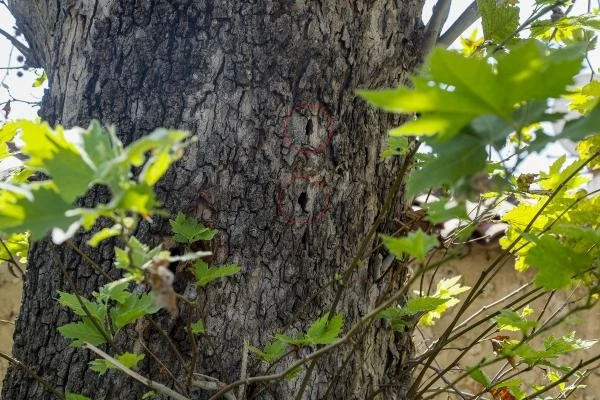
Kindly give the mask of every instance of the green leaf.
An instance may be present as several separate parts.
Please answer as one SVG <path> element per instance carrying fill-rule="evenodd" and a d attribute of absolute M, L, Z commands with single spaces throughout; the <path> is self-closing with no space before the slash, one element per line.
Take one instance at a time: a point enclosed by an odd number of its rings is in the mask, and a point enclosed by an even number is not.
<path fill-rule="evenodd" d="M 417 296 L 409 299 L 405 305 L 401 307 L 397 306 L 388 307 L 379 314 L 379 317 L 384 319 L 390 322 L 392 328 L 396 331 L 403 332 L 407 326 L 414 326 L 423 315 L 425 313 L 437 310 L 445 303 L 451 300 L 450 298 L 446 298 L 427 296 Z"/>
<path fill-rule="evenodd" d="M 541 100 L 558 97 L 566 93 L 567 87 L 573 83 L 573 79 L 580 71 L 585 53 L 586 44 L 579 44 L 553 50 L 541 42 L 534 40 L 526 40 L 513 47 L 508 54 L 498 58 L 498 80 L 504 84 L 503 90 L 509 102 L 514 104 L 532 100 Z"/>
<path fill-rule="evenodd" d="M 137 369 L 137 364 L 145 358 L 144 354 L 131 353 L 127 352 L 117 356 L 114 358 L 126 367 L 130 369 Z M 119 369 L 109 361 L 104 359 L 96 359 L 89 362 L 90 369 L 94 371 L 99 373 L 99 375 L 103 375 L 110 369 Z"/>
<path fill-rule="evenodd" d="M 106 303 L 111 299 L 116 301 L 121 304 L 125 303 L 130 296 L 132 296 L 132 293 L 128 292 L 127 289 L 130 283 L 130 280 L 126 278 L 121 279 L 116 281 L 110 282 L 102 286 L 97 294 L 94 294 L 97 299 L 102 302 Z"/>
<path fill-rule="evenodd" d="M 154 391 L 149 391 L 143 394 L 142 399 L 143 400 L 153 397 L 151 396 L 154 396 L 158 394 Z"/>
<path fill-rule="evenodd" d="M 468 216 L 466 211 L 466 207 L 464 203 L 457 204 L 448 198 L 444 198 L 435 202 L 423 204 L 422 207 L 427 210 L 427 216 L 424 218 L 434 224 L 439 224 L 455 218 L 464 220 L 468 220 Z"/>
<path fill-rule="evenodd" d="M 191 328 L 193 333 L 196 334 L 204 334 L 206 333 L 206 329 L 203 320 L 199 320 L 196 322 L 191 324 Z"/>
<path fill-rule="evenodd" d="M 462 276 L 458 275 L 454 277 L 446 279 L 441 279 L 436 286 L 436 291 L 431 297 L 433 297 L 446 300 L 442 303 L 442 301 L 434 310 L 428 311 L 419 319 L 418 324 L 423 325 L 430 326 L 434 325 L 434 320 L 440 318 L 442 314 L 455 305 L 459 303 L 457 295 L 469 290 L 469 286 L 462 286 L 459 282 Z M 417 295 L 421 295 L 421 293 L 416 292 Z"/>
<path fill-rule="evenodd" d="M 124 302 L 115 306 L 115 307 L 111 309 L 110 314 L 111 320 L 116 333 L 128 324 L 143 316 L 155 313 L 160 310 L 160 307 L 155 305 L 153 302 L 152 296 L 148 294 L 143 294 L 139 297 L 131 293 Z"/>
<path fill-rule="evenodd" d="M 510 310 L 502 310 L 497 316 L 492 319 L 497 325 L 500 330 L 521 331 L 524 335 L 532 328 L 537 326 L 537 322 L 528 320 L 521 315 L 514 311 Z"/>
<path fill-rule="evenodd" d="M 441 305 L 449 301 L 449 298 L 444 298 L 429 296 L 425 296 L 421 297 L 413 297 L 409 299 L 404 307 L 402 307 L 403 312 L 407 315 L 412 315 L 424 312 L 432 311 L 436 309 Z"/>
<path fill-rule="evenodd" d="M 501 43 L 506 39 L 510 38 L 517 29 L 519 22 L 519 7 L 513 5 L 508 2 L 499 3 L 495 0 L 477 0 L 477 6 L 482 18 L 482 24 L 485 40 L 491 40 L 496 43 Z"/>
<path fill-rule="evenodd" d="M 118 236 L 122 233 L 122 229 L 121 225 L 117 224 L 109 228 L 104 228 L 94 234 L 87 242 L 88 245 L 92 247 L 96 247 L 103 241 L 112 237 Z"/>
<path fill-rule="evenodd" d="M 409 146 L 409 142 L 407 137 L 398 136 L 394 136 L 388 135 L 388 140 L 387 149 L 380 154 L 381 157 L 401 156 L 405 154 Z"/>
<path fill-rule="evenodd" d="M 278 334 L 274 336 L 277 341 L 280 341 L 285 344 L 289 344 L 296 347 L 300 348 L 309 344 L 305 336 L 301 335 L 300 337 L 296 338 L 291 337 L 287 335 Z"/>
<path fill-rule="evenodd" d="M 190 135 L 186 132 L 175 130 L 169 130 L 160 128 L 136 141 L 126 148 L 124 152 L 124 159 L 123 161 L 134 166 L 141 166 L 146 160 L 146 153 L 150 151 L 154 151 L 160 153 L 167 149 L 174 151 L 180 150 L 182 146 L 181 142 Z"/>
<path fill-rule="evenodd" d="M 420 77 L 413 79 L 413 89 L 403 87 L 389 90 L 369 91 L 358 91 L 358 95 L 386 110 L 401 113 L 421 113 L 419 118 L 391 131 L 391 135 L 439 135 L 439 140 L 448 140 L 456 135 L 477 118 L 490 115 L 503 120 L 509 125 L 514 126 L 512 119 L 515 106 L 532 101 L 558 97 L 566 92 L 575 75 L 579 72 L 585 51 L 585 45 L 576 45 L 554 50 L 535 40 L 526 40 L 511 49 L 507 55 L 495 55 L 493 62 L 481 58 L 464 56 L 453 51 L 437 48 L 433 50 L 426 63 Z M 448 156 L 444 163 L 453 158 Z M 499 136 L 506 134 L 499 131 Z"/>
<path fill-rule="evenodd" d="M 66 214 L 71 207 L 64 199 L 60 197 L 56 191 L 51 185 L 35 183 L 31 185 L 31 190 L 32 200 L 21 196 L 15 196 L 10 203 L 3 205 L 0 209 L 0 223 L 6 233 L 18 233 L 25 229 L 30 231 L 31 236 L 31 240 L 36 241 L 42 239 L 50 230 L 63 235 L 57 234 L 63 240 L 73 235 L 76 231 L 78 226 L 76 217 L 67 217 Z M 0 197 L 0 206 L 3 202 L 3 197 Z M 10 194 L 5 194 L 5 196 L 10 196 Z"/>
<path fill-rule="evenodd" d="M 80 150 L 72 143 L 68 141 L 61 126 L 54 130 L 50 129 L 48 125 L 31 123 L 22 125 L 22 139 L 24 143 L 22 152 L 30 157 L 26 162 L 26 165 L 40 170 L 51 176 L 57 188 L 57 193 L 69 203 L 84 194 L 93 181 L 95 176 L 94 171 L 83 156 Z"/>
<path fill-rule="evenodd" d="M 475 99 L 469 96 L 460 96 L 436 86 L 430 86 L 426 80 L 415 78 L 414 83 L 415 89 L 400 88 L 389 90 L 367 91 L 358 91 L 357 94 L 370 102 L 388 111 L 403 113 L 422 113 L 420 118 L 409 122 L 389 132 L 391 136 L 408 135 L 433 135 L 440 133 L 447 137 L 451 137 L 472 120 L 481 115 L 492 112 Z"/>
<path fill-rule="evenodd" d="M 171 164 L 171 158 L 168 149 L 161 152 L 157 155 L 152 157 L 147 161 L 143 170 L 140 176 L 140 182 L 146 183 L 147 185 L 152 186 L 166 173 Z"/>
<path fill-rule="evenodd" d="M 58 328 L 59 333 L 64 337 L 72 340 L 71 345 L 75 347 L 81 346 L 87 342 L 91 343 L 93 345 L 98 345 L 106 343 L 105 337 L 96 328 L 89 318 L 83 317 L 81 322 L 75 322 L 63 325 Z"/>
<path fill-rule="evenodd" d="M 65 395 L 65 400 L 94 400 L 90 398 L 88 397 L 80 394 L 76 394 L 69 392 L 68 391 Z"/>
<path fill-rule="evenodd" d="M 265 346 L 264 350 L 261 350 L 253 346 L 249 345 L 248 347 L 250 352 L 256 354 L 260 357 L 265 361 L 270 363 L 277 360 L 285 355 L 286 349 L 286 342 L 279 340 L 275 340 Z"/>
<path fill-rule="evenodd" d="M 116 135 L 114 129 L 103 129 L 98 121 L 93 120 L 88 128 L 81 134 L 82 144 L 82 148 L 92 164 L 101 170 L 104 166 L 120 156 L 123 152 L 123 148 L 122 144 Z M 127 173 L 124 178 L 127 178 Z"/>
<path fill-rule="evenodd" d="M 169 220 L 174 236 L 174 240 L 181 243 L 190 244 L 200 240 L 206 241 L 208 240 L 212 240 L 218 231 L 206 227 L 194 218 L 185 216 L 182 212 L 179 212 L 174 220 L 173 219 Z"/>
<path fill-rule="evenodd" d="M 17 261 L 21 263 L 27 263 L 27 256 L 29 248 L 29 233 L 15 233 L 11 235 L 2 239 L 4 246 L 0 245 L 0 258 L 4 260 L 8 260 L 12 257 L 16 258 Z"/>
<path fill-rule="evenodd" d="M 481 110 L 477 115 L 493 114 L 503 117 L 508 117 L 510 113 L 500 82 L 497 78 L 494 70 L 487 60 L 475 57 L 466 57 L 454 51 L 448 51 L 438 47 L 431 55 L 429 59 L 429 72 L 435 81 L 454 87 L 454 91 L 449 93 L 455 93 L 455 100 L 468 99 L 473 103 L 479 103 L 475 110 Z"/>
<path fill-rule="evenodd" d="M 42 71 L 42 72 L 35 80 L 32 85 L 32 87 L 38 87 L 42 86 L 47 79 L 47 75 L 45 71 Z"/>
<path fill-rule="evenodd" d="M 118 209 L 136 213 L 145 217 L 151 215 L 154 210 L 159 204 L 152 188 L 144 183 L 139 184 L 129 184 L 123 187 L 123 189 L 111 202 L 109 206 L 114 209 Z"/>
<path fill-rule="evenodd" d="M 540 238 L 530 235 L 523 234 L 528 239 L 536 245 L 528 251 L 525 257 L 525 262 L 529 265 L 537 267 L 538 271 L 535 280 L 536 285 L 547 290 L 561 289 L 567 287 L 571 282 L 573 277 L 577 274 L 591 267 L 592 259 L 588 254 L 575 252 L 572 248 L 561 243 L 554 237 L 550 235 L 545 235 Z"/>
<path fill-rule="evenodd" d="M 573 120 L 567 121 L 563 129 L 560 134 L 553 137 L 554 140 L 563 139 L 569 139 L 574 141 L 578 141 L 598 132 L 598 127 L 600 123 L 600 104 L 591 110 L 591 112 L 587 115 Z"/>
<path fill-rule="evenodd" d="M 434 145 L 434 149 L 439 155 L 433 160 L 422 164 L 421 168 L 412 173 L 409 177 L 407 185 L 407 196 L 410 197 L 421 194 L 432 188 L 437 188 L 443 185 L 455 183 L 465 176 L 469 176 L 485 170 L 487 155 L 484 142 L 475 137 L 466 136 L 458 140 L 454 140 L 441 143 Z"/>
<path fill-rule="evenodd" d="M 61 305 L 70 309 L 77 315 L 81 317 L 88 317 L 81 304 L 82 302 L 91 316 L 95 317 L 97 321 L 104 321 L 107 312 L 105 307 L 101 304 L 96 303 L 89 300 L 85 298 L 80 296 L 78 301 L 76 294 L 74 294 L 63 292 L 59 292 L 59 302 Z"/>
<path fill-rule="evenodd" d="M 557 358 L 562 355 L 569 354 L 575 351 L 588 349 L 596 343 L 596 340 L 585 340 L 575 337 L 574 332 L 558 338 L 551 336 L 544 340 L 544 350 L 537 350 L 525 343 L 520 343 L 515 341 L 503 349 L 503 353 L 509 355 L 515 355 L 521 357 L 523 362 L 531 366 L 540 364 L 549 365 L 558 368 L 548 361 Z"/>
<path fill-rule="evenodd" d="M 342 314 L 336 314 L 328 323 L 329 313 L 326 313 L 325 315 L 313 323 L 309 328 L 305 336 L 306 341 L 310 344 L 322 344 L 324 345 L 336 342 L 339 338 L 343 324 L 344 319 Z"/>
<path fill-rule="evenodd" d="M 468 369 L 468 373 L 471 378 L 485 387 L 487 387 L 490 385 L 491 381 L 490 379 L 484 371 L 479 368 L 475 367 Z"/>
<path fill-rule="evenodd" d="M 410 232 L 406 237 L 398 238 L 385 235 L 380 235 L 384 244 L 388 251 L 394 255 L 399 259 L 408 254 L 414 257 L 421 262 L 425 260 L 425 257 L 428 252 L 439 244 L 437 237 L 423 233 L 423 231 L 419 230 L 415 232 Z"/>
<path fill-rule="evenodd" d="M 398 306 L 392 306 L 385 309 L 378 314 L 379 318 L 381 318 L 389 322 L 391 327 L 395 331 L 400 332 L 404 332 L 406 328 L 410 325 L 415 323 L 411 321 L 410 315 L 407 314 L 404 309 Z"/>
<path fill-rule="evenodd" d="M 211 267 L 205 262 L 201 260 L 197 260 L 193 272 L 195 276 L 196 280 L 198 286 L 203 287 L 209 283 L 217 279 L 234 275 L 240 271 L 240 267 L 234 264 L 226 265 L 218 267 Z"/>
<path fill-rule="evenodd" d="M 590 348 L 598 342 L 597 340 L 586 340 L 575 337 L 575 332 L 572 332 L 568 335 L 556 338 L 552 336 L 548 337 L 544 342 L 545 351 L 552 357 L 554 357 L 563 354 L 567 354 L 579 350 L 585 350 Z"/>
<path fill-rule="evenodd" d="M 581 169 L 582 163 L 585 161 L 579 160 L 572 163 L 564 169 L 561 168 L 566 160 L 566 155 L 561 155 L 550 167 L 548 173 L 541 171 L 540 174 L 540 186 L 544 189 L 551 191 L 555 191 L 559 186 L 563 185 L 562 190 L 568 190 L 577 188 L 586 183 L 591 179 L 580 174 L 575 175 L 569 179 L 568 179 L 572 174 Z"/>
<path fill-rule="evenodd" d="M 543 99 L 539 100 L 535 100 L 526 102 L 522 104 L 513 111 L 512 119 L 519 128 L 525 128 L 532 124 L 544 121 L 553 122 L 561 119 L 566 115 L 563 113 L 547 113 L 548 105 L 548 99 Z"/>
<path fill-rule="evenodd" d="M 116 260 L 115 265 L 119 268 L 127 270 L 131 272 L 135 272 L 135 270 L 140 269 L 149 261 L 161 253 L 162 249 L 161 245 L 151 249 L 146 245 L 140 242 L 135 236 L 131 236 L 127 244 L 128 251 L 119 248 L 115 248 L 115 254 Z"/>

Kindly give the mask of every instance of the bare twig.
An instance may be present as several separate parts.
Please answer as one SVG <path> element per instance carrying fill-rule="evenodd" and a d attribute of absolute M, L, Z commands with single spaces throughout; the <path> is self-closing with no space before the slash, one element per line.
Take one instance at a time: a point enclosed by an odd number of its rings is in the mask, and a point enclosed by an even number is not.
<path fill-rule="evenodd" d="M 91 313 L 86 305 L 83 301 L 77 290 L 76 286 L 73 280 L 67 271 L 65 266 L 59 258 L 54 245 L 52 245 L 52 254 L 55 261 L 60 268 L 63 274 L 78 302 L 80 306 L 86 315 L 92 323 L 97 331 L 102 335 L 106 342 L 110 344 L 118 353 L 122 353 L 122 351 L 116 343 L 110 333 L 105 330 L 100 321 Z"/>
<path fill-rule="evenodd" d="M 179 361 L 182 367 L 189 373 L 190 371 L 185 362 L 181 353 L 175 344 L 167 333 L 159 326 L 157 322 L 155 322 L 152 318 L 148 318 L 150 322 L 156 330 L 167 342 L 170 348 Z"/>
<path fill-rule="evenodd" d="M 127 367 L 117 360 L 93 345 L 89 343 L 86 343 L 82 346 L 92 351 L 112 364 L 127 375 L 155 391 L 176 400 L 191 400 L 191 399 L 157 382 L 151 380 L 139 374 Z"/>
<path fill-rule="evenodd" d="M 9 263 L 9 265 L 13 266 L 17 268 L 21 274 L 21 278 L 22 277 L 24 276 L 24 272 L 17 261 L 5 242 L 1 237 L 0 239 L 0 243 L 9 257 L 9 259 L 7 260 L 3 260 Z"/>
<path fill-rule="evenodd" d="M 23 55 L 28 61 L 33 60 L 34 57 L 32 55 L 31 49 L 21 42 L 9 33 L 0 28 L 0 35 L 4 36 L 17 50 L 23 54 Z"/>
<path fill-rule="evenodd" d="M 379 227 L 386 219 L 393 205 L 397 195 L 406 177 L 414 156 L 417 152 L 421 142 L 417 142 L 408 154 L 406 154 L 402 162 L 402 165 L 385 198 L 380 212 L 368 232 L 360 243 L 358 251 L 351 262 L 349 266 L 342 274 L 341 284 L 336 292 L 333 302 L 328 311 L 328 323 L 334 317 L 337 307 L 348 282 L 354 272 L 360 265 L 367 252 L 368 247 L 375 236 Z M 308 368 L 299 390 L 295 399 L 301 399 L 313 372 L 317 359 L 313 358 Z"/>
<path fill-rule="evenodd" d="M 561 182 L 549 196 L 524 229 L 510 245 L 506 248 L 504 253 L 497 258 L 483 271 L 461 306 L 448 326 L 441 335 L 439 340 L 434 346 L 428 359 L 425 363 L 426 366 L 430 365 L 446 343 L 448 338 L 458 322 L 459 319 L 473 302 L 482 292 L 489 282 L 488 278 L 498 272 L 496 268 L 500 263 L 519 243 L 522 239 L 524 234 L 530 231 L 536 221 L 548 206 L 574 176 L 575 176 L 584 168 L 595 159 L 600 156 L 600 152 L 596 152 L 585 160 Z M 424 368 L 413 382 L 412 386 L 409 391 L 409 396 L 414 396 L 423 378 L 427 368 Z M 425 390 L 431 385 L 427 385 L 423 390 Z"/>
<path fill-rule="evenodd" d="M 0 358 L 4 358 L 6 360 L 11 364 L 17 367 L 40 383 L 45 388 L 56 396 L 59 400 L 65 400 L 65 396 L 61 393 L 55 388 L 47 381 L 42 378 L 36 373 L 27 366 L 20 361 L 3 352 L 0 351 Z"/>
<path fill-rule="evenodd" d="M 245 379 L 247 375 L 248 354 L 249 350 L 248 338 L 246 337 L 244 340 L 240 373 L 240 379 Z M 238 393 L 238 397 L 239 399 L 243 399 L 244 397 L 245 385 L 244 387 L 243 385 L 239 387 Z"/>
<path fill-rule="evenodd" d="M 72 249 L 90 265 L 93 269 L 104 277 L 109 282 L 114 281 L 103 268 L 86 254 L 70 239 L 66 241 L 67 245 Z"/>
<path fill-rule="evenodd" d="M 237 381 L 227 385 L 208 400 L 217 400 L 227 393 L 241 385 L 247 385 L 260 382 L 276 381 L 285 378 L 288 374 L 310 361 L 320 357 L 336 348 L 345 344 L 350 341 L 355 334 L 363 329 L 367 329 L 365 325 L 370 324 L 372 320 L 378 316 L 383 310 L 395 303 L 404 296 L 413 283 L 418 279 L 418 276 L 412 276 L 409 281 L 384 302 L 366 314 L 354 325 L 349 330 L 344 336 L 334 343 L 327 345 L 297 361 L 281 372 L 267 375 L 252 377 Z M 447 262 L 449 259 L 442 259 L 429 268 L 431 269 L 440 264 Z M 426 268 L 423 272 L 427 272 Z"/>
<path fill-rule="evenodd" d="M 161 367 L 160 371 L 167 375 L 168 377 L 172 379 L 174 383 L 182 392 L 187 394 L 185 389 L 181 383 L 177 379 L 172 372 L 156 354 L 142 341 L 139 342 L 144 349 L 157 363 Z"/>

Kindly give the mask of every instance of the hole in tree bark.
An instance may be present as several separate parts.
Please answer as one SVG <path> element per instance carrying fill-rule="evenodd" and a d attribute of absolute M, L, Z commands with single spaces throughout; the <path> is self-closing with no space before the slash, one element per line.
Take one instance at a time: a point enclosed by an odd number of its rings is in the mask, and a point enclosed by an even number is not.
<path fill-rule="evenodd" d="M 308 197 L 306 192 L 302 192 L 299 196 L 298 199 L 298 203 L 303 211 L 306 213 L 308 212 L 306 209 L 306 208 L 308 201 Z"/>
<path fill-rule="evenodd" d="M 310 136 L 313 131 L 313 126 L 312 119 L 308 119 L 306 126 L 306 135 L 309 136 Z"/>

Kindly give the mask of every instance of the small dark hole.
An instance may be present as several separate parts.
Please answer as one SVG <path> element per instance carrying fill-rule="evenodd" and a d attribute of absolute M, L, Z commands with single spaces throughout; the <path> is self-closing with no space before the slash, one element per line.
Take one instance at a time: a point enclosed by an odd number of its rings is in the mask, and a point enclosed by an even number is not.
<path fill-rule="evenodd" d="M 308 197 L 306 192 L 302 192 L 299 196 L 298 199 L 298 203 L 304 212 L 307 212 L 306 208 L 308 200 Z"/>
<path fill-rule="evenodd" d="M 311 119 L 310 118 L 307 122 L 306 127 L 306 135 L 309 136 L 310 136 L 313 130 L 313 124 Z"/>

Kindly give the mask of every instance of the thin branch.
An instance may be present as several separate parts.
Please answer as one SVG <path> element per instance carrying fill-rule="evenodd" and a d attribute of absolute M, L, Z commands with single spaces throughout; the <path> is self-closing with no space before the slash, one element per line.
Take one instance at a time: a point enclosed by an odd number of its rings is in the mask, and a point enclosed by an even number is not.
<path fill-rule="evenodd" d="M 173 353 L 179 361 L 184 369 L 189 373 L 189 367 L 188 369 L 186 363 L 184 360 L 182 355 L 175 344 L 167 333 L 151 318 L 148 318 L 150 322 L 156 330 L 167 342 Z"/>
<path fill-rule="evenodd" d="M 70 239 L 66 241 L 66 244 L 85 260 L 94 270 L 100 274 L 109 282 L 113 282 L 114 280 L 100 265 L 93 260 L 86 254 Z"/>
<path fill-rule="evenodd" d="M 157 382 L 151 380 L 139 374 L 127 367 L 117 360 L 93 345 L 89 343 L 86 343 L 82 346 L 92 351 L 112 364 L 124 373 L 134 379 L 151 389 L 159 393 L 176 400 L 191 400 L 191 399 Z"/>
<path fill-rule="evenodd" d="M 57 398 L 61 400 L 65 400 L 65 396 L 61 393 L 55 388 L 47 381 L 42 378 L 36 373 L 27 366 L 20 361 L 12 357 L 5 353 L 0 351 L 0 358 L 4 358 L 6 360 L 11 364 L 17 367 L 40 383 L 45 388 L 50 392 L 54 394 Z"/>
<path fill-rule="evenodd" d="M 163 372 L 172 379 L 174 383 L 181 391 L 185 393 L 186 389 L 182 385 L 177 379 L 172 372 L 156 354 L 142 341 L 140 343 L 144 349 L 161 367 L 160 371 Z"/>
<path fill-rule="evenodd" d="M 9 259 L 7 260 L 2 260 L 4 261 L 15 267 L 18 269 L 21 274 L 21 278 L 22 277 L 24 276 L 24 272 L 14 257 L 14 256 L 3 239 L 0 236 L 0 243 L 9 257 Z M 12 269 L 11 272 L 12 274 Z"/>
<path fill-rule="evenodd" d="M 424 44 L 424 53 L 427 54 L 434 47 L 440 36 L 441 31 L 448 17 L 451 6 L 452 0 L 438 0 L 433 9 L 433 13 L 427 25 L 425 33 Z"/>
<path fill-rule="evenodd" d="M 122 351 L 116 343 L 114 339 L 110 333 L 106 331 L 102 325 L 102 321 L 100 321 L 91 313 L 86 305 L 83 301 L 77 290 L 76 286 L 73 280 L 66 270 L 66 267 L 59 258 L 56 249 L 53 244 L 52 250 L 52 254 L 55 261 L 57 263 L 61 270 L 65 279 L 68 283 L 80 306 L 86 315 L 92 323 L 97 331 L 100 333 L 107 343 L 109 343 L 118 353 L 122 353 Z"/>
<path fill-rule="evenodd" d="M 485 281 L 488 275 L 497 273 L 494 269 L 519 243 L 522 239 L 525 233 L 529 232 L 536 221 L 548 206 L 563 189 L 571 179 L 596 158 L 600 156 L 600 152 L 597 152 L 586 159 L 559 184 L 542 205 L 524 229 L 510 245 L 506 248 L 504 252 L 491 263 L 489 267 L 482 272 L 458 311 L 456 313 L 453 319 L 441 335 L 439 340 L 434 346 L 428 359 L 425 363 L 426 366 L 430 365 L 442 349 L 448 338 L 454 329 L 459 319 L 473 302 L 483 291 L 489 281 Z M 409 391 L 409 396 L 415 395 L 426 371 L 425 367 L 414 381 Z M 427 385 L 423 390 L 425 390 L 431 385 Z"/>
<path fill-rule="evenodd" d="M 22 53 L 25 58 L 29 61 L 33 60 L 31 49 L 29 48 L 9 33 L 0 28 L 0 35 L 4 36 L 13 46 L 17 48 L 18 51 Z"/>
<path fill-rule="evenodd" d="M 187 329 L 191 347 L 192 355 L 191 359 L 190 364 L 187 381 L 187 385 L 190 386 L 192 382 L 194 371 L 195 373 L 196 366 L 198 359 L 199 351 L 195 335 L 192 328 L 192 317 L 195 313 L 194 310 L 190 310 L 187 321 Z"/>
<path fill-rule="evenodd" d="M 241 364 L 240 375 L 240 379 L 245 379 L 247 375 L 247 369 L 248 359 L 249 347 L 248 338 L 246 337 L 245 336 L 244 341 Z M 238 393 L 238 397 L 243 400 L 244 396 L 245 386 L 244 387 L 243 385 L 239 387 Z"/>
<path fill-rule="evenodd" d="M 0 67 L 0 70 L 14 70 L 27 68 L 24 66 L 10 66 L 8 67 Z"/>
<path fill-rule="evenodd" d="M 350 341 L 354 335 L 362 329 L 366 329 L 365 325 L 369 323 L 380 314 L 380 312 L 393 304 L 406 295 L 406 293 L 413 283 L 418 279 L 418 275 L 415 275 L 392 296 L 380 305 L 373 309 L 365 315 L 353 326 L 349 330 L 344 336 L 334 343 L 327 345 L 297 361 L 281 372 L 272 374 L 252 377 L 237 381 L 227 385 L 208 400 L 217 400 L 227 393 L 241 385 L 246 385 L 261 382 L 275 381 L 283 379 L 289 374 L 301 366 L 312 360 L 320 357 L 332 350 Z M 449 261 L 445 258 L 436 263 L 428 269 L 421 271 L 424 273 L 438 265 Z"/>
<path fill-rule="evenodd" d="M 580 370 L 584 367 L 596 361 L 600 360 L 600 354 L 588 360 L 585 362 L 581 362 L 574 368 L 562 377 L 543 388 L 528 396 L 522 400 L 530 400 L 535 399 L 540 397 L 538 396 L 553 388 L 568 380 L 568 378 L 575 374 L 576 372 Z M 594 369 L 598 367 L 592 368 Z"/>
<path fill-rule="evenodd" d="M 459 38 L 461 34 L 465 32 L 470 26 L 480 18 L 480 14 L 477 6 L 476 1 L 473 1 L 457 19 L 440 37 L 438 41 L 438 44 L 448 48 L 455 40 Z"/>
<path fill-rule="evenodd" d="M 355 269 L 359 268 L 364 257 L 365 257 L 369 245 L 375 236 L 379 227 L 386 219 L 393 206 L 396 196 L 404 182 L 413 159 L 419 148 L 421 142 L 417 142 L 409 153 L 404 158 L 399 172 L 392 184 L 390 189 L 386 195 L 383 205 L 379 214 L 372 225 L 370 229 L 363 239 L 356 254 L 351 262 L 349 267 L 342 273 L 341 284 L 336 292 L 333 302 L 329 309 L 327 323 L 334 317 L 338 305 L 342 297 L 342 295 Z M 313 372 L 317 360 L 313 359 L 307 370 L 296 397 L 297 400 L 301 399 Z"/>

